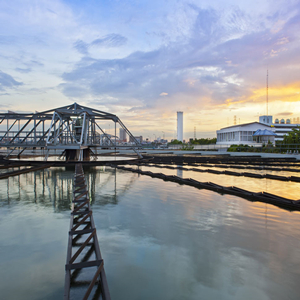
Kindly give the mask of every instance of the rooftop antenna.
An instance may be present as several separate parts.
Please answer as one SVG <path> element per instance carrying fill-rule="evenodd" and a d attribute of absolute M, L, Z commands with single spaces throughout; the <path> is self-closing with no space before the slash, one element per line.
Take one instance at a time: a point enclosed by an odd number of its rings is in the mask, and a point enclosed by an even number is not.
<path fill-rule="evenodd" d="M 267 69 L 266 84 L 266 103 L 267 115 L 268 117 L 268 69 Z"/>

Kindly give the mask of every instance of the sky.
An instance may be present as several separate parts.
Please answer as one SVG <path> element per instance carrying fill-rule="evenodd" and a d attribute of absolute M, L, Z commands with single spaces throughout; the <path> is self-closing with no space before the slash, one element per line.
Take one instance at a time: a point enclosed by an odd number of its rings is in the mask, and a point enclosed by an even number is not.
<path fill-rule="evenodd" d="M 219 0 L 188 1 L 164 0 L 141 1 L 137 0 L 64 0 L 30 0 L 1 0 L 0 5 L 0 111 L 34 112 L 77 103 L 117 115 L 134 135 L 142 135 L 151 139 L 159 136 L 171 139 L 176 138 L 176 111 L 184 111 L 184 139 L 193 138 L 195 129 L 197 138 L 215 137 L 218 129 L 234 124 L 235 116 L 237 124 L 258 121 L 258 116 L 267 114 L 266 87 L 268 69 L 268 113 L 276 118 L 296 118 L 300 116 L 300 1 L 288 0 L 267 1 Z"/>

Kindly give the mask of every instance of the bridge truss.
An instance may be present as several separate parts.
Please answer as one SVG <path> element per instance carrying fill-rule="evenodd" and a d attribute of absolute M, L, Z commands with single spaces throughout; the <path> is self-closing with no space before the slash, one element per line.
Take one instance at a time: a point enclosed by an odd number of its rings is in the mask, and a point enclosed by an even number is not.
<path fill-rule="evenodd" d="M 7 158 L 13 154 L 19 156 L 27 149 L 46 149 L 45 160 L 47 160 L 50 150 L 60 150 L 65 151 L 72 150 L 76 150 L 79 155 L 75 156 L 79 161 L 83 160 L 83 154 L 85 149 L 110 149 L 115 151 L 122 149 L 132 150 L 141 158 L 139 151 L 143 147 L 140 143 L 116 115 L 87 107 L 75 103 L 71 105 L 32 114 L 10 112 L 6 113 L 0 113 L 0 126 L 5 127 L 5 130 L 0 131 L 0 147 L 7 148 Z M 127 145 L 119 143 L 117 136 L 117 126 L 125 131 L 129 137 L 131 143 Z M 114 134 L 110 134 L 106 133 L 102 126 L 103 122 L 113 122 L 114 126 Z"/>

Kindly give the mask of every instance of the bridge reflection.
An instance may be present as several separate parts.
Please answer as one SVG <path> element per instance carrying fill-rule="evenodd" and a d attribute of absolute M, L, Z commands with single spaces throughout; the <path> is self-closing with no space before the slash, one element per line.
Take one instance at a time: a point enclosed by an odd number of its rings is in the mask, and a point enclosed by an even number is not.
<path fill-rule="evenodd" d="M 67 211 L 70 210 L 72 200 L 73 184 L 74 167 L 53 167 L 51 168 L 37 171 L 8 178 L 0 181 L 0 198 L 1 196 L 0 206 L 10 205 L 13 202 L 17 202 L 21 201 L 23 205 L 35 203 L 47 207 L 53 207 L 55 212 Z M 126 193 L 137 179 L 138 175 L 133 173 L 123 172 L 109 167 L 90 167 L 84 168 L 85 175 L 92 205 L 99 205 L 118 204 L 119 197 Z"/>

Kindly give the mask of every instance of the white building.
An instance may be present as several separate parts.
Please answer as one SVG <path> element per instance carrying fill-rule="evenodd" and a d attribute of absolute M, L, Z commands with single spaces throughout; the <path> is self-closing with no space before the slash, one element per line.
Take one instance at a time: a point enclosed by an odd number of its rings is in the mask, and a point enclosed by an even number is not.
<path fill-rule="evenodd" d="M 285 120 L 283 119 L 279 121 L 277 118 L 273 124 L 273 116 L 259 116 L 259 122 L 255 122 L 237 125 L 226 127 L 221 129 L 217 131 L 217 144 L 225 145 L 236 144 L 242 144 L 257 145 L 258 143 L 256 138 L 253 138 L 253 134 L 258 130 L 263 130 L 267 129 L 269 131 L 274 132 L 277 136 L 269 136 L 268 139 L 273 143 L 277 141 L 282 141 L 284 136 L 294 129 L 300 124 L 291 124 L 289 119 Z"/>
<path fill-rule="evenodd" d="M 275 142 L 278 141 L 283 141 L 284 136 L 291 132 L 293 128 L 296 128 L 300 126 L 300 124 L 296 123 L 297 124 L 291 124 L 291 120 L 289 119 L 284 120 L 284 119 L 278 120 L 280 119 L 275 119 L 275 121 L 273 124 L 272 116 L 260 116 L 259 119 L 260 122 L 264 124 L 266 124 L 268 120 L 271 120 L 271 124 L 270 125 L 272 129 L 273 132 L 276 133 Z"/>
<path fill-rule="evenodd" d="M 270 125 L 266 125 L 258 122 L 254 122 L 250 123 L 231 126 L 224 128 L 221 129 L 217 131 L 217 144 L 227 144 L 225 145 L 234 144 L 257 144 L 253 139 L 253 135 L 257 130 L 262 129 L 260 130 L 266 129 L 270 130 Z"/>
<path fill-rule="evenodd" d="M 177 112 L 177 140 L 183 142 L 183 112 Z"/>

